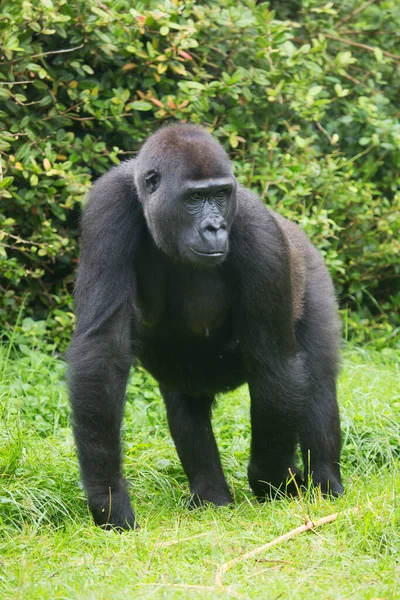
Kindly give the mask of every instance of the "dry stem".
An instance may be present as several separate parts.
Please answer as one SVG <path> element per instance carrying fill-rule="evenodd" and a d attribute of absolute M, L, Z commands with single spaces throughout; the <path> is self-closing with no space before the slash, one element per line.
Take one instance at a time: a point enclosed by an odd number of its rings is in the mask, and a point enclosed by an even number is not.
<path fill-rule="evenodd" d="M 221 565 L 218 569 L 215 576 L 215 581 L 218 586 L 223 586 L 222 577 L 230 568 L 237 564 L 255 556 L 300 534 L 314 529 L 317 527 L 330 523 L 336 520 L 338 516 L 338 513 L 334 513 L 315 521 L 308 521 L 302 525 L 280 536 L 269 542 L 227 562 Z M 358 508 L 353 508 L 350 512 L 355 512 Z"/>

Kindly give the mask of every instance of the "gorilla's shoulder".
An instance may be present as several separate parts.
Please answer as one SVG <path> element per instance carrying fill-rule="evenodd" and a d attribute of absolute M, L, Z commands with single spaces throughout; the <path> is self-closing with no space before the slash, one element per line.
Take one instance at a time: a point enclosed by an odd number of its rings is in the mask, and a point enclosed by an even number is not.
<path fill-rule="evenodd" d="M 113 167 L 105 173 L 96 179 L 92 187 L 92 190 L 108 193 L 114 190 L 114 195 L 118 192 L 122 191 L 125 189 L 134 187 L 134 179 L 135 159 L 130 159 L 119 164 Z"/>
<path fill-rule="evenodd" d="M 120 208 L 127 207 L 133 204 L 137 204 L 137 195 L 134 182 L 134 158 L 113 167 L 95 181 L 88 193 L 84 208 L 84 212 L 89 219 L 97 219 L 102 211 L 112 211 L 115 207 L 119 206 Z"/>

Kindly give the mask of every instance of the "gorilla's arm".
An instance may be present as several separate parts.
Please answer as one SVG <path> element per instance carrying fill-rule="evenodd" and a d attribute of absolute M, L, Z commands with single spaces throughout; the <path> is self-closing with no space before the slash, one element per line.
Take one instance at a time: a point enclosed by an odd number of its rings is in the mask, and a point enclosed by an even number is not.
<path fill-rule="evenodd" d="M 81 223 L 81 251 L 75 291 L 76 333 L 80 335 L 87 335 L 98 330 L 107 320 L 124 302 L 134 307 L 134 296 L 135 284 L 133 266 L 135 252 L 138 246 L 143 222 L 142 210 L 139 203 L 133 181 L 133 163 L 129 161 L 111 170 L 98 180 L 90 191 L 88 201 L 84 211 Z"/>
<path fill-rule="evenodd" d="M 75 295 L 77 322 L 75 334 L 68 353 L 70 397 L 73 409 L 74 429 L 83 481 L 88 494 L 89 504 L 96 522 L 101 525 L 109 523 L 124 528 L 134 526 L 134 517 L 121 472 L 120 428 L 122 419 L 126 384 L 132 362 L 131 332 L 134 327 L 134 280 L 133 259 L 139 238 L 142 219 L 131 175 L 128 169 L 130 162 L 112 170 L 96 182 L 91 191 L 82 221 L 82 246 Z"/>
<path fill-rule="evenodd" d="M 287 239 L 272 213 L 265 207 L 257 196 L 242 187 L 238 189 L 238 213 L 231 229 L 231 253 L 229 259 L 236 283 L 235 290 L 238 295 L 237 299 L 241 314 L 238 318 L 245 355 L 250 354 L 249 363 L 261 366 L 267 361 L 274 360 L 274 352 L 278 362 L 282 356 L 287 358 L 295 354 L 294 315 L 290 266 L 290 251 Z M 257 348 L 253 343 L 255 338 L 259 339 L 261 346 Z M 267 346 L 270 352 L 265 352 Z"/>
<path fill-rule="evenodd" d="M 233 245 L 233 262 L 237 269 L 240 314 L 237 318 L 240 328 L 239 337 L 246 365 L 251 401 L 252 441 L 249 468 L 249 481 L 256 495 L 275 494 L 289 476 L 288 467 L 299 481 L 299 471 L 294 465 L 295 448 L 299 438 L 303 457 L 305 482 L 310 476 L 315 485 L 319 485 L 323 493 L 340 494 L 343 490 L 340 479 L 340 431 L 335 388 L 337 370 L 339 325 L 335 297 L 330 278 L 320 255 L 296 226 L 268 210 L 259 200 L 246 190 L 239 190 L 239 212 L 232 231 Z M 296 486 L 291 481 L 287 491 L 296 494 Z"/>
<path fill-rule="evenodd" d="M 239 325 L 239 337 L 246 368 L 251 400 L 252 442 L 249 469 L 249 481 L 255 493 L 260 496 L 274 492 L 274 486 L 279 487 L 289 475 L 288 465 L 292 466 L 293 473 L 297 473 L 294 463 L 294 452 L 298 437 L 299 420 L 302 414 L 306 395 L 305 371 L 301 355 L 297 354 L 294 327 L 294 304 L 290 265 L 290 250 L 287 238 L 272 213 L 252 194 L 246 190 L 241 189 L 238 194 L 239 205 L 238 214 L 232 229 L 232 261 L 238 281 L 237 289 L 240 295 L 237 303 L 240 313 L 236 319 Z"/>

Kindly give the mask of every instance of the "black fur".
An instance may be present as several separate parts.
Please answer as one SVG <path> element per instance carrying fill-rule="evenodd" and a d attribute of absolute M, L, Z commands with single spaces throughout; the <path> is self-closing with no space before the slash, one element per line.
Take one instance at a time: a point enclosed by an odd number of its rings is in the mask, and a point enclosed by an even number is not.
<path fill-rule="evenodd" d="M 296 226 L 267 209 L 256 196 L 236 183 L 226 153 L 204 129 L 190 125 L 175 125 L 161 129 L 148 140 L 135 160 L 117 166 L 97 181 L 92 189 L 82 221 L 81 255 L 76 288 L 77 327 L 69 352 L 69 383 L 75 434 L 82 475 L 95 523 L 124 529 L 136 526 L 121 470 L 120 432 L 127 378 L 133 359 L 139 360 L 158 380 L 166 405 L 170 429 L 184 469 L 188 477 L 195 505 L 207 501 L 220 505 L 231 503 L 232 497 L 225 480 L 211 425 L 211 408 L 215 395 L 247 382 L 250 388 L 252 436 L 249 481 L 254 493 L 261 498 L 280 490 L 295 493 L 294 481 L 288 482 L 289 468 L 301 484 L 301 477 L 294 460 L 296 445 L 300 442 L 304 465 L 304 480 L 310 479 L 326 493 L 339 494 L 343 491 L 340 476 L 340 429 L 335 387 L 338 358 L 339 323 L 331 280 L 319 254 Z"/>

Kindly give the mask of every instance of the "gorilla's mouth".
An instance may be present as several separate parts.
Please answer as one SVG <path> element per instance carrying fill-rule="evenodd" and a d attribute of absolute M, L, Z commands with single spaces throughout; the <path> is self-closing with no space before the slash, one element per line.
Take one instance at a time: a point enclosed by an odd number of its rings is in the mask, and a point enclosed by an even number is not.
<path fill-rule="evenodd" d="M 200 256 L 209 257 L 217 257 L 224 256 L 226 252 L 223 250 L 216 251 L 210 252 L 205 252 L 197 250 L 194 248 L 190 246 L 189 246 L 192 251 L 196 254 Z"/>

